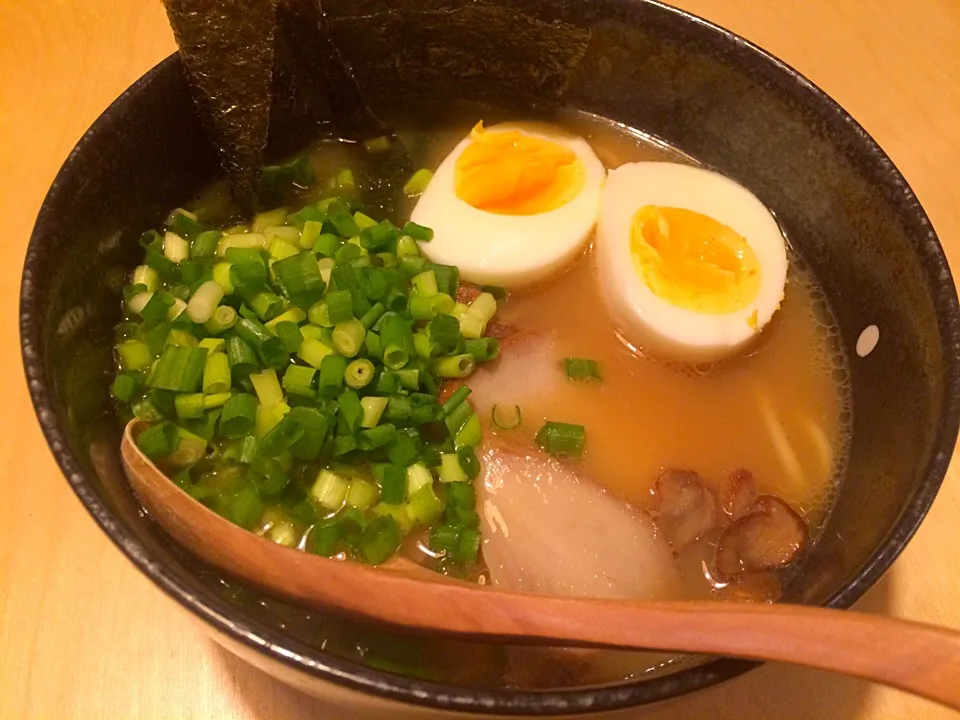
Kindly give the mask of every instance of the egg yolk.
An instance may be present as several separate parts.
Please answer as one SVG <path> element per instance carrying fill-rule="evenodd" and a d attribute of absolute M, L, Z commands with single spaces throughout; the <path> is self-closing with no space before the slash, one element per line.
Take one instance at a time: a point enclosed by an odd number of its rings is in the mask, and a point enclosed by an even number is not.
<path fill-rule="evenodd" d="M 475 208 L 494 213 L 510 215 L 533 215 L 552 211 L 567 203 L 581 192 L 585 183 L 585 169 L 575 152 L 556 143 L 515 130 L 488 132 L 480 122 L 476 125 L 470 134 L 470 142 L 456 161 L 455 174 L 455 191 L 458 197 Z"/>
<path fill-rule="evenodd" d="M 750 304 L 759 292 L 761 275 L 759 260 L 745 239 L 729 227 L 711 217 L 686 209 L 651 206 L 644 206 L 634 214 L 631 230 L 631 252 L 636 269 L 653 292 L 674 306 L 706 314 L 720 314 L 738 311 Z"/>

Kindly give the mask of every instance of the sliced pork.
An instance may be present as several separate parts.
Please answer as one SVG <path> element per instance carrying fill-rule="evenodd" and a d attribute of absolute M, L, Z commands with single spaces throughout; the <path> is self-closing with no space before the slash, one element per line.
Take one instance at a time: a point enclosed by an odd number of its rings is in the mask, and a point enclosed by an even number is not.
<path fill-rule="evenodd" d="M 672 599 L 681 595 L 680 578 L 671 549 L 649 517 L 616 498 L 570 466 L 533 449 L 522 451 L 492 442 L 482 452 L 483 470 L 477 481 L 478 501 L 484 539 L 482 550 L 493 584 L 502 588 L 531 593 L 606 598 Z"/>

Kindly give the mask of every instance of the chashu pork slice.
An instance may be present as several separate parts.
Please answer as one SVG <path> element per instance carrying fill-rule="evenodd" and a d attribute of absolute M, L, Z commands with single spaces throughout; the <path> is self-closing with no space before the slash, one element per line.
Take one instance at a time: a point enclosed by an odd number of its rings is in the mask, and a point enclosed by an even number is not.
<path fill-rule="evenodd" d="M 577 471 L 572 464 L 564 463 L 535 449 L 512 448 L 496 438 L 487 440 L 481 455 L 483 469 L 476 481 L 483 536 L 482 551 L 494 586 L 526 593 L 621 599 L 672 599 L 681 594 L 679 573 L 670 547 L 648 515 L 626 504 Z"/>

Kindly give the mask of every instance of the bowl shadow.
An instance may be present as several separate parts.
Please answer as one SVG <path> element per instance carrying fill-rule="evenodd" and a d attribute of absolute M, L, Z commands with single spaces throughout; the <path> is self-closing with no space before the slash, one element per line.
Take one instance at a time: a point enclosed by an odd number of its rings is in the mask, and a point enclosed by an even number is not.
<path fill-rule="evenodd" d="M 866 682 L 821 671 L 779 664 L 768 664 L 742 676 L 713 687 L 652 706 L 577 718 L 657 720 L 766 720 L 775 717 L 789 717 L 793 720 L 855 720 L 866 704 L 872 686 Z M 265 720 L 280 717 L 290 720 L 317 720 L 321 718 L 349 717 L 355 720 L 375 720 L 423 717 L 423 709 L 409 706 L 409 713 L 392 709 L 388 712 L 365 711 L 352 707 L 348 708 L 318 699 L 287 686 L 210 641 L 211 654 L 221 664 L 232 690 L 246 706 L 250 717 Z M 898 573 L 896 564 L 855 604 L 854 609 L 874 614 L 889 614 Z"/>

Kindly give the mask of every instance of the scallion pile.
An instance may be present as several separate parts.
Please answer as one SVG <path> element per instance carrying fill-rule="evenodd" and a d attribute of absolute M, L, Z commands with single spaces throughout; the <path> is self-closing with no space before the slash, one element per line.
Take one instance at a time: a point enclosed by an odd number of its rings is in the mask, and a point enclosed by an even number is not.
<path fill-rule="evenodd" d="M 369 217 L 344 197 L 333 196 L 292 212 L 282 207 L 259 213 L 251 225 L 220 230 L 203 225 L 193 213 L 178 209 L 170 214 L 163 232 L 149 231 L 140 239 L 145 255 L 124 291 L 124 318 L 117 328 L 114 397 L 125 413 L 148 423 L 136 441 L 186 492 L 237 524 L 278 542 L 328 556 L 341 554 L 374 565 L 389 559 L 409 532 L 427 529 L 430 546 L 447 564 L 466 569 L 477 560 L 480 536 L 472 481 L 481 470 L 474 449 L 481 440 L 481 425 L 468 400 L 469 388 L 461 387 L 443 404 L 437 398 L 443 381 L 468 377 L 478 364 L 496 358 L 500 346 L 484 332 L 498 305 L 492 293 L 481 293 L 468 305 L 456 303 L 460 275 L 455 267 L 433 264 L 420 254 L 418 243 L 431 240 L 432 230 L 409 222 L 402 227 Z M 312 180 L 301 161 L 269 169 L 265 181 Z M 335 191 L 353 185 L 352 173 L 341 169 L 329 186 Z"/>

